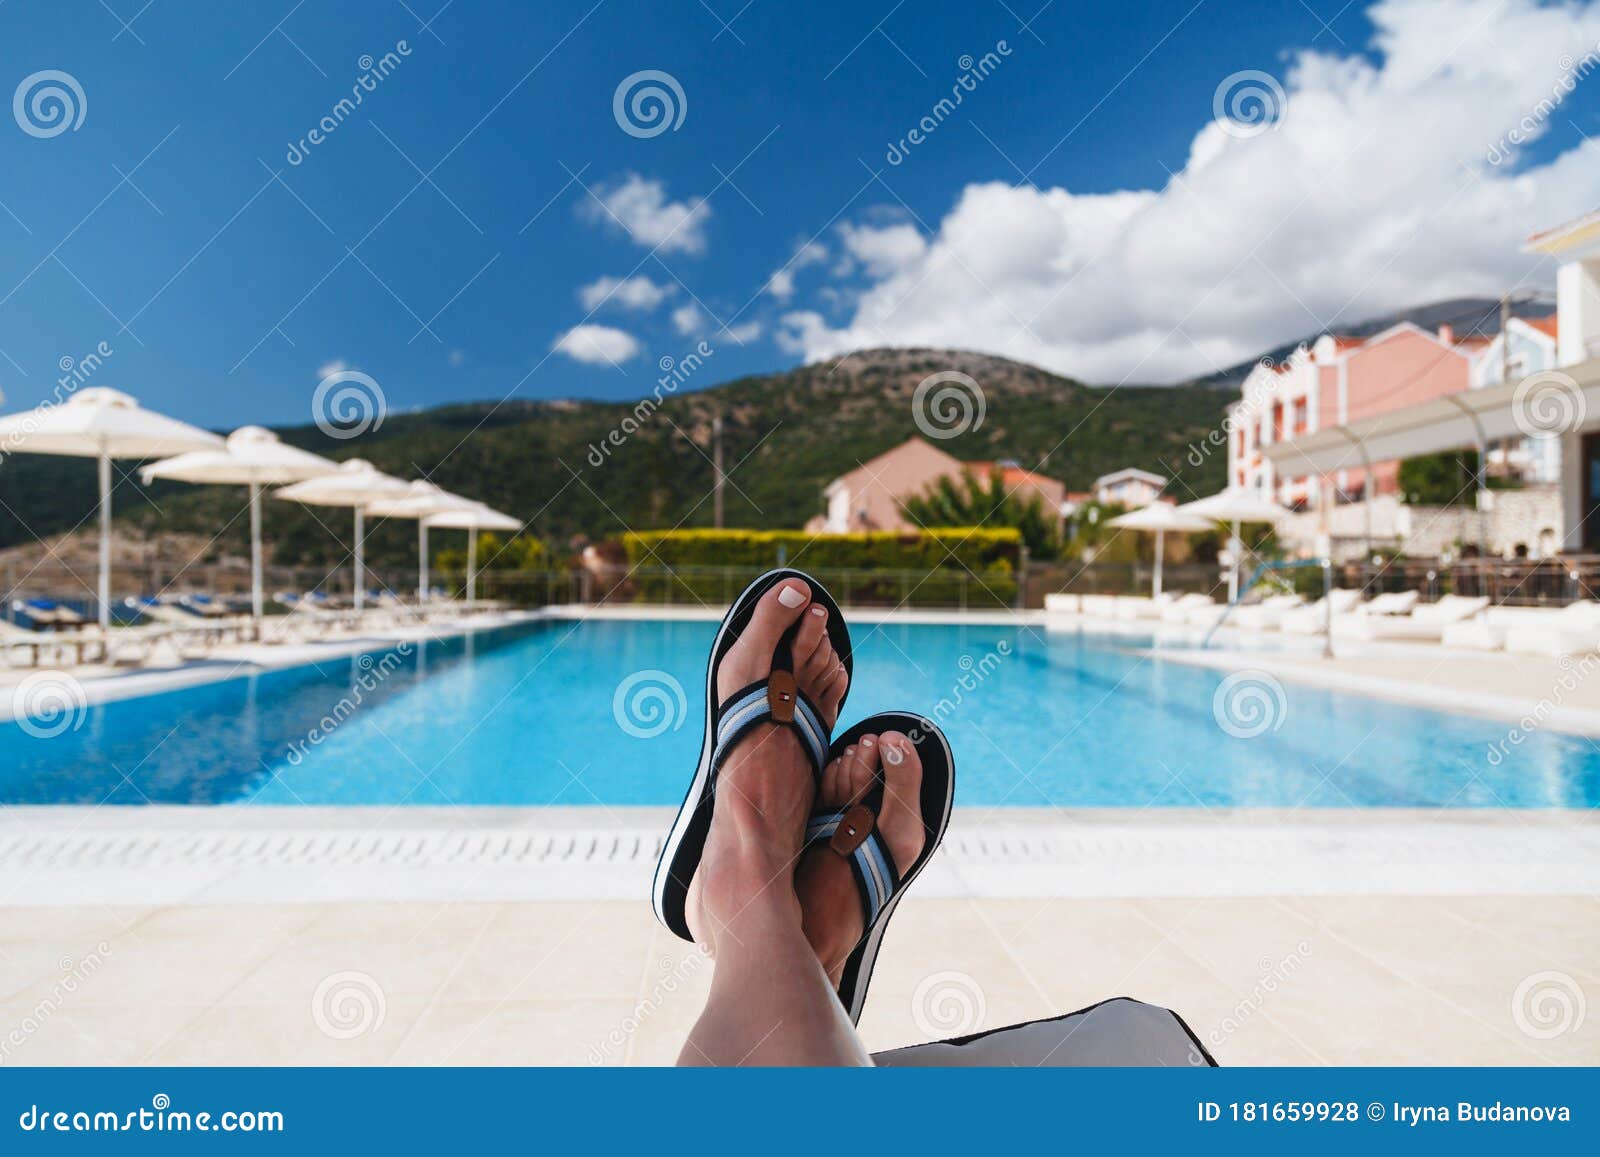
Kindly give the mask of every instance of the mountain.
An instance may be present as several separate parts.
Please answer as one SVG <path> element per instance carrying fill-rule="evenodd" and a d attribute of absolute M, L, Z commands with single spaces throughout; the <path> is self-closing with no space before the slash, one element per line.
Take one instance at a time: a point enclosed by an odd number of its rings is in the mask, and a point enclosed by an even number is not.
<path fill-rule="evenodd" d="M 1407 320 L 1426 330 L 1435 330 L 1444 325 L 1450 325 L 1459 337 L 1476 336 L 1492 337 L 1499 333 L 1501 304 L 1499 298 L 1458 298 L 1445 300 L 1394 312 L 1358 323 L 1313 332 L 1264 352 L 1256 357 L 1187 381 L 1185 385 L 1237 390 L 1252 368 L 1266 358 L 1277 364 L 1288 357 L 1302 344 L 1309 345 L 1325 332 L 1352 337 L 1369 337 Z M 1536 296 L 1512 302 L 1514 316 L 1525 318 L 1544 317 L 1556 311 L 1554 300 Z"/>
<path fill-rule="evenodd" d="M 939 372 L 966 375 L 981 388 L 981 422 L 970 389 L 957 381 L 942 405 L 931 387 L 932 411 L 958 421 L 962 392 L 973 408 L 971 430 L 938 444 L 965 460 L 1012 459 L 1082 490 L 1096 475 L 1134 465 L 1182 478 L 1179 495 L 1212 493 L 1225 480 L 1225 449 L 1211 438 L 1233 393 L 1206 385 L 1098 388 L 1008 359 L 960 351 L 887 349 L 688 391 L 716 371 L 714 354 L 677 384 L 666 374 L 645 403 L 562 401 L 456 405 L 387 417 L 376 431 L 341 442 L 308 425 L 278 431 L 287 442 L 336 458 L 360 456 L 403 478 L 423 476 L 530 521 L 535 532 L 554 542 L 615 537 L 625 530 L 712 524 L 710 440 L 713 418 L 723 417 L 726 526 L 799 527 L 822 508 L 821 490 L 830 480 L 919 432 L 913 402 L 919 383 Z M 90 461 L 11 454 L 0 465 L 0 547 L 78 527 L 94 508 L 94 467 Z M 242 489 L 159 483 L 147 490 L 139 485 L 131 463 L 119 463 L 118 522 L 153 532 L 223 532 L 212 553 L 238 554 L 246 548 Z M 267 502 L 266 532 L 277 562 L 320 564 L 342 557 L 351 519 L 341 511 Z M 413 558 L 414 526 L 391 523 L 375 528 L 368 555 L 377 563 Z"/>

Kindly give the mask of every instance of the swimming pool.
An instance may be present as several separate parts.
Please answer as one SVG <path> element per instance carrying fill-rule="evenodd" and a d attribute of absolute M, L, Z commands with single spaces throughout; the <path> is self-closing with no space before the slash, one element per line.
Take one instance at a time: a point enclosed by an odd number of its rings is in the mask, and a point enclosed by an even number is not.
<path fill-rule="evenodd" d="M 441 805 L 676 805 L 699 751 L 704 659 L 715 623 L 592 619 L 546 621 L 93 706 L 44 727 L 0 723 L 0 803 Z M 1586 739 L 1540 730 L 1508 749 L 1504 723 L 1276 682 L 1258 673 L 1232 675 L 1141 655 L 1129 643 L 1014 626 L 893 624 L 856 626 L 856 680 L 842 723 L 894 706 L 932 713 L 947 730 L 957 756 L 959 806 L 1590 807 L 1600 802 L 1600 751 Z"/>

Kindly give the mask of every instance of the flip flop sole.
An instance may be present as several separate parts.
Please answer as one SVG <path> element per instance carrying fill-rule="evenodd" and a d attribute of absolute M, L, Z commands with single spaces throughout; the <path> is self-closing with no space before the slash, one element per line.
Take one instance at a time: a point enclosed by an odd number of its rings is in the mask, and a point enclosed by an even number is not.
<path fill-rule="evenodd" d="M 854 725 L 834 741 L 829 759 L 864 735 L 898 730 L 912 739 L 923 767 L 920 804 L 925 834 L 924 848 L 910 868 L 902 874 L 901 884 L 885 904 L 876 921 L 846 962 L 837 993 L 853 1024 L 859 1021 L 881 943 L 898 903 L 942 842 L 952 813 L 954 782 L 954 758 L 946 736 L 931 720 L 901 711 L 876 714 Z"/>
<path fill-rule="evenodd" d="M 652 885 L 653 907 L 658 919 L 679 938 L 692 941 L 685 914 L 687 890 L 700 861 L 711 819 L 713 798 L 712 759 L 716 734 L 716 678 L 723 658 L 748 625 L 759 599 L 776 584 L 794 578 L 809 586 L 813 601 L 827 608 L 829 637 L 849 676 L 853 681 L 853 660 L 848 629 L 839 606 L 819 582 L 797 569 L 777 568 L 755 579 L 735 601 L 719 626 L 707 667 L 705 724 L 702 748 L 696 771 L 666 839 Z"/>

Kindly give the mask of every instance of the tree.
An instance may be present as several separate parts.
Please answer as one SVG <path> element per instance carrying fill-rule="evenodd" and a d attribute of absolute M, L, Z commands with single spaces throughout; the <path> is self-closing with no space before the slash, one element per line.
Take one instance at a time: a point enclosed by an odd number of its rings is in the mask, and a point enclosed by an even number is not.
<path fill-rule="evenodd" d="M 1055 558 L 1061 547 L 1057 513 L 1047 509 L 1040 495 L 1036 493 L 1026 496 L 1008 491 L 999 471 L 991 472 L 983 483 L 971 471 L 964 471 L 957 477 L 943 476 L 923 494 L 902 501 L 901 508 L 907 518 L 924 529 L 981 526 L 993 528 L 1014 527 L 1020 532 L 1031 556 L 1040 559 Z"/>

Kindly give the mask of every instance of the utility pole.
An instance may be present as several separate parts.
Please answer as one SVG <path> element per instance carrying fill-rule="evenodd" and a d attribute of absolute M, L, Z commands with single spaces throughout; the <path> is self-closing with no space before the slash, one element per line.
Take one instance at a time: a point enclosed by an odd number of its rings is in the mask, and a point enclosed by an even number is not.
<path fill-rule="evenodd" d="M 723 500 L 724 473 L 723 468 L 723 429 L 722 418 L 719 414 L 713 418 L 712 431 L 714 479 L 713 484 L 713 519 L 715 528 L 722 529 L 724 525 Z"/>
<path fill-rule="evenodd" d="M 1510 379 L 1510 338 L 1509 325 L 1512 318 L 1511 294 L 1506 294 L 1501 298 L 1500 313 L 1501 365 L 1501 384 L 1508 384 Z"/>

